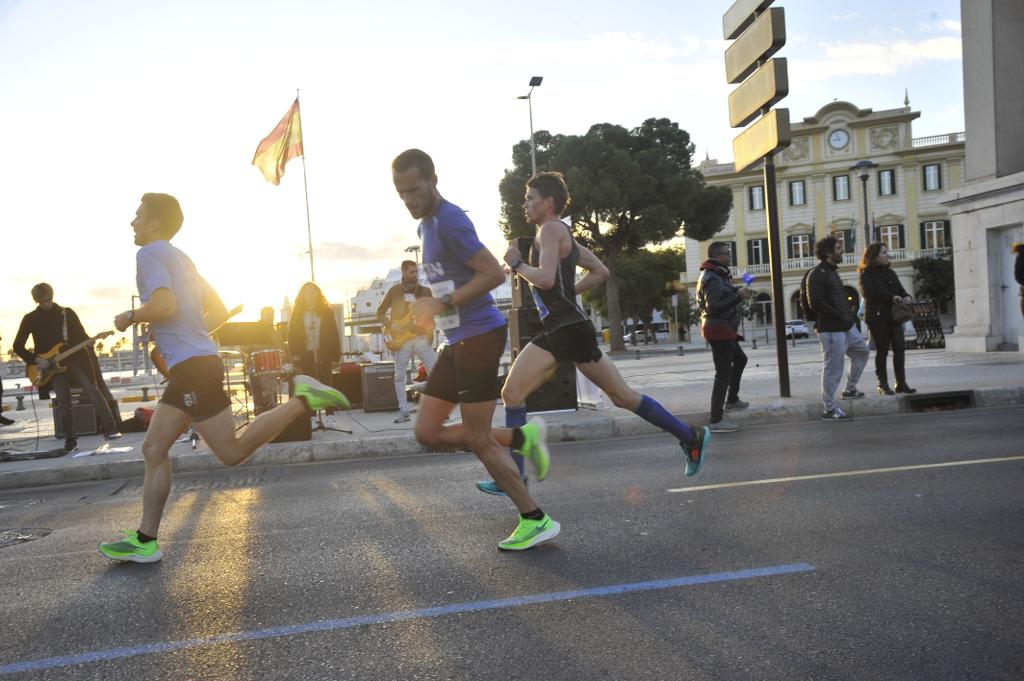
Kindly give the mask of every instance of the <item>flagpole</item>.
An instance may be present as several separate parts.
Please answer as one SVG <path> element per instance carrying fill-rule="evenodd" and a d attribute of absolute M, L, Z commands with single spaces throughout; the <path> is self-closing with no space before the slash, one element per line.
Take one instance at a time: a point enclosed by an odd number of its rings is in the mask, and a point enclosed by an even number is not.
<path fill-rule="evenodd" d="M 306 209 L 307 222 L 308 252 L 309 253 L 311 281 L 315 283 L 314 266 L 314 256 L 311 235 L 311 229 L 309 208 L 308 195 L 308 182 L 306 172 L 305 151 L 304 153 L 305 139 L 305 135 L 303 131 L 303 152 L 302 159 L 304 182 L 304 190 Z M 302 129 L 301 116 L 301 105 L 298 105 L 299 99 L 299 89 L 296 89 L 296 97 L 298 118 L 300 130 Z"/>

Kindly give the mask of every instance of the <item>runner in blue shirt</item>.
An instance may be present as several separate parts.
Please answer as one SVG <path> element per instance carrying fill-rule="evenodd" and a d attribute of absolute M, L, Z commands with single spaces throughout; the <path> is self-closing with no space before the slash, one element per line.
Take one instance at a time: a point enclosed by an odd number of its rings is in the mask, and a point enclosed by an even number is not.
<path fill-rule="evenodd" d="M 525 550 L 557 535 L 561 526 L 539 508 L 528 492 L 517 468 L 504 447 L 511 447 L 533 462 L 539 480 L 546 478 L 549 462 L 544 422 L 538 419 L 515 429 L 492 429 L 492 420 L 499 391 L 498 368 L 507 341 L 507 327 L 489 292 L 506 280 L 501 264 L 479 240 L 472 222 L 460 208 L 440 197 L 433 161 L 425 152 L 411 148 L 395 158 L 392 165 L 394 186 L 412 216 L 420 221 L 419 234 L 422 241 L 423 267 L 434 295 L 417 299 L 413 305 L 413 317 L 428 320 L 432 316 L 448 340 L 430 374 L 415 425 L 416 440 L 427 446 L 467 446 L 477 455 L 495 481 L 506 491 L 521 513 L 515 532 L 497 545 L 500 550 Z M 444 426 L 456 403 L 461 405 L 462 424 Z"/>
<path fill-rule="evenodd" d="M 146 563 L 159 561 L 163 555 L 156 542 L 159 524 L 171 486 L 170 447 L 191 423 L 221 462 L 232 467 L 244 463 L 258 447 L 274 439 L 289 423 L 326 407 L 348 408 L 349 402 L 342 393 L 307 376 L 296 376 L 293 381 L 295 399 L 260 415 L 236 438 L 236 423 L 223 387 L 224 368 L 209 332 L 227 320 L 227 311 L 218 295 L 200 275 L 187 255 L 169 243 L 184 221 L 178 200 L 167 194 L 146 193 L 132 223 L 137 251 L 137 286 L 143 305 L 115 316 L 114 325 L 120 332 L 141 321 L 151 325 L 156 344 L 169 366 L 168 384 L 151 420 L 142 446 L 145 464 L 142 519 L 137 531 L 127 532 L 122 540 L 98 545 L 101 553 L 111 560 Z"/>

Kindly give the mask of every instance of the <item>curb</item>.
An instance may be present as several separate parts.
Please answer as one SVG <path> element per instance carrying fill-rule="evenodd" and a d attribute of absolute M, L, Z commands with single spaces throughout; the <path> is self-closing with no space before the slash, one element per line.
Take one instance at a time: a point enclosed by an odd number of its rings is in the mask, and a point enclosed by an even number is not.
<path fill-rule="evenodd" d="M 337 441 L 330 443 L 297 442 L 265 445 L 247 462 L 246 466 L 271 466 L 360 459 L 368 459 L 436 453 L 417 443 L 413 434 Z M 0 471 L 0 490 L 6 490 L 93 481 L 140 478 L 145 468 L 140 455 L 137 459 L 117 461 L 89 458 L 62 460 L 60 467 L 15 471 Z M 549 443 L 570 442 L 655 435 L 661 432 L 659 428 L 634 415 L 624 413 L 611 417 L 595 414 L 591 417 L 568 422 L 548 421 Z M 770 404 L 730 413 L 730 420 L 743 427 L 775 423 L 817 421 L 822 410 L 819 403 L 786 403 L 779 399 Z M 908 412 L 907 396 L 869 396 L 853 400 L 842 400 L 844 410 L 856 417 L 880 416 Z M 1000 407 L 1024 404 L 1024 386 L 968 390 L 973 396 L 972 408 Z M 190 451 L 174 455 L 174 471 L 180 474 L 222 470 L 226 467 L 206 450 Z M 675 414 L 690 423 L 704 423 L 706 412 Z M 941 392 L 916 394 L 917 399 Z"/>

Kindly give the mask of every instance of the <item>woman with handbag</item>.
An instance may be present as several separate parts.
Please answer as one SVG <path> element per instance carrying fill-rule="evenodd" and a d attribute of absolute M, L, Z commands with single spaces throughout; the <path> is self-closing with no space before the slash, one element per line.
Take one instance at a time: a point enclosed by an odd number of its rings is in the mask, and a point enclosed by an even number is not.
<path fill-rule="evenodd" d="M 876 348 L 875 365 L 878 382 L 878 392 L 883 395 L 892 395 L 896 393 L 912 394 L 918 392 L 907 384 L 905 373 L 905 351 L 903 323 L 913 318 L 913 312 L 910 306 L 911 297 L 904 288 L 895 272 L 891 269 L 887 245 L 880 243 L 872 243 L 866 248 L 858 268 L 862 294 L 865 304 L 865 320 Z M 889 387 L 887 369 L 887 358 L 890 346 L 892 348 L 895 383 L 894 389 Z"/>

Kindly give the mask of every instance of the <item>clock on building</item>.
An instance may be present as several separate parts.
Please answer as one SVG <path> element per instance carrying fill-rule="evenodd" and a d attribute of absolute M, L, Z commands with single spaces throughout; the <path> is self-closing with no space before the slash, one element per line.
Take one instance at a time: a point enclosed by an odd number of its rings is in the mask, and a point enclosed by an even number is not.
<path fill-rule="evenodd" d="M 830 147 L 836 150 L 845 148 L 849 142 L 849 135 L 847 131 L 842 129 L 838 129 L 833 131 L 829 134 L 828 141 Z"/>

